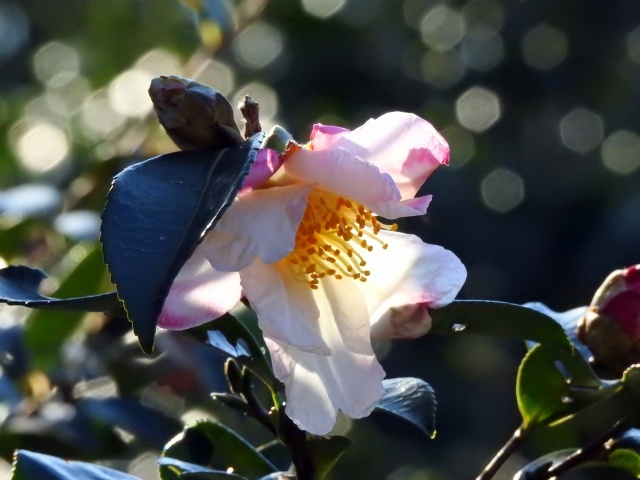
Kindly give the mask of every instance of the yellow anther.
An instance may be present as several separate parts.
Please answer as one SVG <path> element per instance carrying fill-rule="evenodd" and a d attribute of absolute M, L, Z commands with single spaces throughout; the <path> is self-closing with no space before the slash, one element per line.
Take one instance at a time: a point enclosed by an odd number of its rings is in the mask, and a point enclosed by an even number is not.
<path fill-rule="evenodd" d="M 337 279 L 350 278 L 364 282 L 371 271 L 362 269 L 367 263 L 362 256 L 372 251 L 377 243 L 383 250 L 388 248 L 387 244 L 381 241 L 378 234 L 382 229 L 396 231 L 397 225 L 383 225 L 369 209 L 347 198 L 312 189 L 308 197 L 308 203 L 296 235 L 294 250 L 287 258 L 294 272 L 314 290 L 319 288 L 320 278 L 331 277 Z"/>

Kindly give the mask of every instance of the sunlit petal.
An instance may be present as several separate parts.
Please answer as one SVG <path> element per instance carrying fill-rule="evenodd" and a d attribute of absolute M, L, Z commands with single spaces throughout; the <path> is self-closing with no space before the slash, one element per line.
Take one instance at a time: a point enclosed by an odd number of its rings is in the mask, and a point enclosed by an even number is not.
<path fill-rule="evenodd" d="M 185 264 L 173 283 L 158 320 L 158 326 L 168 329 L 181 330 L 196 326 L 219 317 L 235 306 L 241 297 L 240 277 L 237 272 L 223 273 L 215 271 L 204 256 L 202 249 L 199 247 Z"/>
<path fill-rule="evenodd" d="M 257 256 L 265 262 L 270 263 L 276 262 L 291 252 L 294 247 L 296 233 L 306 207 L 308 193 L 312 187 L 298 184 L 284 187 L 275 187 L 263 190 L 257 190 L 248 195 L 240 196 L 228 209 L 213 230 L 208 234 L 203 243 L 205 254 L 215 269 L 221 271 L 238 271 L 250 265 Z"/>

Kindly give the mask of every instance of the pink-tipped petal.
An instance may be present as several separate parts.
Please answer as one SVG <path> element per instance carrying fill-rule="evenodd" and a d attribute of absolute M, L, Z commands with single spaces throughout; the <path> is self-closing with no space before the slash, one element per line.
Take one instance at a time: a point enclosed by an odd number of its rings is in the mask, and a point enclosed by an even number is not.
<path fill-rule="evenodd" d="M 282 157 L 275 151 L 271 149 L 259 149 L 254 162 L 249 173 L 245 179 L 242 188 L 238 194 L 239 195 L 243 195 L 258 188 L 270 178 L 280 167 L 282 163 Z"/>
<path fill-rule="evenodd" d="M 331 148 L 343 148 L 367 162 L 379 167 L 381 171 L 390 174 L 404 199 L 412 198 L 432 172 L 441 164 L 448 164 L 449 156 L 449 146 L 444 139 L 428 121 L 409 113 L 399 112 L 391 112 L 369 121 L 353 131 L 336 135 L 331 138 Z"/>
<path fill-rule="evenodd" d="M 349 132 L 349 130 L 341 127 L 319 124 L 314 124 L 310 137 L 312 144 L 312 148 L 315 150 L 321 150 L 329 148 L 344 134 Z"/>
<path fill-rule="evenodd" d="M 318 321 L 319 311 L 308 284 L 295 278 L 292 273 L 282 261 L 277 264 L 266 264 L 257 259 L 251 265 L 240 272 L 242 288 L 252 307 L 258 316 L 260 327 L 265 335 L 292 345 L 302 350 L 313 352 L 322 355 L 327 355 L 331 353 L 330 349 L 322 338 Z"/>
<path fill-rule="evenodd" d="M 158 320 L 158 326 L 169 330 L 182 330 L 196 326 L 222 316 L 237 304 L 241 297 L 240 276 L 234 272 L 228 273 L 215 271 L 204 256 L 202 248 L 198 247 L 192 256 L 185 264 L 173 283 Z"/>
<path fill-rule="evenodd" d="M 424 206 L 428 203 L 428 199 L 417 200 L 413 199 L 402 200 L 400 193 L 390 175 L 382 172 L 377 166 L 363 161 L 346 150 L 341 148 L 317 151 L 305 149 L 301 149 L 294 154 L 284 163 L 283 168 L 287 175 L 300 182 L 312 184 L 322 190 L 326 190 L 351 199 L 363 205 L 375 213 L 390 219 L 421 214 Z"/>
<path fill-rule="evenodd" d="M 326 279 L 321 282 L 321 288 L 313 293 L 320 308 L 320 325 L 322 336 L 331 349 L 331 355 L 324 356 L 302 351 L 284 342 L 266 337 L 267 345 L 270 351 L 276 376 L 284 383 L 287 400 L 286 414 L 302 429 L 321 436 L 329 433 L 334 426 L 339 410 L 351 418 L 360 418 L 369 415 L 384 393 L 382 382 L 386 374 L 376 359 L 371 347 L 367 313 L 362 300 L 348 299 L 340 280 Z M 357 346 L 358 352 L 351 349 L 353 345 Z M 358 296 L 357 289 L 352 292 Z"/>
<path fill-rule="evenodd" d="M 388 248 L 379 253 L 375 250 L 366 256 L 367 266 L 371 273 L 366 282 L 366 288 L 362 289 L 370 309 L 373 335 L 377 336 L 389 331 L 398 331 L 398 325 L 392 328 L 389 323 L 393 318 L 388 315 L 388 309 L 417 304 L 423 304 L 430 308 L 442 307 L 454 300 L 466 278 L 466 269 L 457 257 L 451 252 L 441 247 L 424 243 L 417 236 L 382 230 L 377 237 L 388 244 Z M 415 332 L 420 333 L 420 329 L 416 327 Z"/>
<path fill-rule="evenodd" d="M 248 266 L 258 257 L 267 263 L 274 263 L 290 253 L 295 246 L 295 236 L 307 204 L 307 197 L 311 187 L 300 184 L 254 191 L 248 195 L 238 197 L 228 209 L 215 227 L 207 236 L 203 242 L 205 254 L 215 269 L 221 271 L 239 271 Z"/>

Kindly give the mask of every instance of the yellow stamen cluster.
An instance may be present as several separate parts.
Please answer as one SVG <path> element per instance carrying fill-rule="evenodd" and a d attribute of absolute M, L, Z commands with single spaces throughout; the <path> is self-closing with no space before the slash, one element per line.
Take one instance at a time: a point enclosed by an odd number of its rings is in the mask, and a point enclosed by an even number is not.
<path fill-rule="evenodd" d="M 330 276 L 336 279 L 350 278 L 364 282 L 371 273 L 366 267 L 367 263 L 363 256 L 366 252 L 371 252 L 376 244 L 387 250 L 388 245 L 377 237 L 381 229 L 397 231 L 397 224 L 388 225 L 382 224 L 370 210 L 352 200 L 326 192 L 312 190 L 308 198 L 308 204 L 296 235 L 294 251 L 287 257 L 296 272 L 308 280 L 310 288 L 317 289 L 321 278 Z"/>

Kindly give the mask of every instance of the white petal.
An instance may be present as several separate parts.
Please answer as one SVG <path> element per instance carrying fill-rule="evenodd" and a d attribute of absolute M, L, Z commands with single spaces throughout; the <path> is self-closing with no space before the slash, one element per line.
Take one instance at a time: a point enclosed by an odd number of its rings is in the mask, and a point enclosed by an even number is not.
<path fill-rule="evenodd" d="M 377 361 L 372 351 L 366 306 L 355 282 L 342 280 L 323 279 L 319 290 L 313 292 L 320 311 L 320 329 L 323 337 L 331 349 L 331 355 L 324 356 L 302 351 L 284 342 L 271 338 L 266 338 L 273 362 L 276 376 L 284 383 L 287 400 L 286 413 L 301 429 L 320 435 L 328 434 L 334 426 L 339 410 L 351 418 L 360 418 L 370 414 L 384 392 L 382 381 L 385 375 L 384 371 Z"/>
<path fill-rule="evenodd" d="M 265 335 L 288 343 L 306 351 L 311 351 L 323 355 L 328 355 L 330 350 L 320 334 L 318 322 L 319 311 L 307 282 L 293 277 L 292 271 L 281 263 L 275 264 L 266 264 L 257 259 L 254 263 L 240 272 L 242 288 L 252 307 L 258 315 L 260 327 Z"/>
<path fill-rule="evenodd" d="M 215 271 L 204 256 L 201 246 L 199 246 L 191 257 L 185 264 L 173 283 L 158 320 L 158 327 L 174 330 L 181 330 L 193 327 L 219 317 L 231 309 L 241 298 L 240 276 L 234 272 L 228 273 Z"/>
<path fill-rule="evenodd" d="M 372 332 L 374 336 L 390 329 L 388 323 L 391 319 L 387 313 L 390 308 L 416 304 L 423 304 L 431 309 L 441 307 L 453 301 L 466 279 L 466 269 L 457 257 L 451 252 L 441 247 L 424 243 L 416 236 L 382 230 L 377 236 L 389 245 L 386 250 L 377 248 L 365 254 L 366 267 L 371 273 L 363 287 L 363 292 L 371 314 Z"/>
<path fill-rule="evenodd" d="M 205 254 L 215 269 L 221 271 L 238 271 L 248 266 L 258 256 L 266 263 L 276 262 L 291 252 L 295 244 L 295 236 L 307 204 L 307 197 L 311 187 L 300 184 L 253 191 L 237 198 L 225 213 L 215 227 L 204 240 Z"/>

